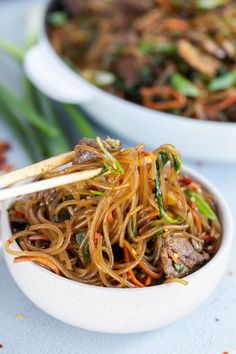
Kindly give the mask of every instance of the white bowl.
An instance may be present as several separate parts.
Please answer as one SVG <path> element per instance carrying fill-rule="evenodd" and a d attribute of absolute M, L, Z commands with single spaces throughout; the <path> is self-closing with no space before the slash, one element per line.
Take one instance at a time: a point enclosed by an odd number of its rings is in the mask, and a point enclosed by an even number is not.
<path fill-rule="evenodd" d="M 130 333 L 147 331 L 170 324 L 189 314 L 205 301 L 212 293 L 223 276 L 227 262 L 233 234 L 233 225 L 231 213 L 224 198 L 220 193 L 209 181 L 190 169 L 184 170 L 195 180 L 200 182 L 206 189 L 215 195 L 217 202 L 219 215 L 223 228 L 223 238 L 218 252 L 208 263 L 198 270 L 185 278 L 188 282 L 187 287 L 177 283 L 166 284 L 147 288 L 123 289 L 103 288 L 90 285 L 86 285 L 69 280 L 55 274 L 31 262 L 14 264 L 13 257 L 5 252 L 6 262 L 12 276 L 19 287 L 30 300 L 40 308 L 54 317 L 75 326 L 94 331 L 116 333 Z M 3 207 L 1 218 L 3 243 L 8 239 L 11 234 L 7 210 L 11 202 L 7 202 Z M 12 246 L 18 248 L 16 243 Z"/>
<path fill-rule="evenodd" d="M 92 119 L 107 129 L 113 134 L 127 139 L 135 144 L 141 141 L 145 143 L 148 148 L 152 149 L 159 145 L 170 141 L 180 149 L 185 157 L 197 160 L 205 160 L 219 162 L 236 162 L 236 123 L 230 123 L 203 121 L 183 117 L 149 109 L 117 97 L 102 90 L 91 84 L 67 66 L 56 53 L 48 40 L 45 28 L 43 28 L 41 39 L 39 43 L 27 52 L 25 58 L 24 65 L 26 73 L 35 85 L 48 96 L 58 101 L 73 103 L 81 105 L 84 110 L 88 112 Z"/>

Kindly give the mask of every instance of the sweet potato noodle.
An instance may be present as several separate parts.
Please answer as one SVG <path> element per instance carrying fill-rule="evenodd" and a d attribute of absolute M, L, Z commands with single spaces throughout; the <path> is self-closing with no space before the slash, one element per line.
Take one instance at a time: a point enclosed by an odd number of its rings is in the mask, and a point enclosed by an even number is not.
<path fill-rule="evenodd" d="M 33 261 L 57 274 L 76 281 L 99 286 L 123 288 L 144 287 L 174 281 L 186 282 L 181 278 L 202 266 L 213 257 L 219 246 L 221 238 L 221 227 L 218 216 L 215 198 L 198 183 L 181 172 L 182 164 L 179 152 L 171 145 L 162 145 L 153 152 L 145 151 L 142 144 L 132 148 L 121 149 L 119 141 L 110 139 L 102 140 L 98 137 L 97 140 L 82 139 L 79 145 L 75 147 L 75 159 L 70 165 L 59 171 L 52 171 L 40 178 L 45 179 L 53 176 L 67 174 L 73 171 L 82 171 L 102 167 L 101 173 L 92 179 L 32 194 L 16 200 L 9 210 L 9 214 L 13 235 L 6 243 L 6 250 L 15 257 L 14 262 Z M 16 240 L 22 250 L 15 250 L 13 241 Z"/>
<path fill-rule="evenodd" d="M 235 36 L 236 32 L 236 6 L 235 1 L 227 0 L 206 1 L 202 0 L 138 0 L 59 0 L 54 2 L 52 10 L 48 15 L 48 35 L 55 50 L 69 65 L 94 84 L 115 95 L 150 108 L 197 119 L 236 122 L 236 72 L 235 68 L 236 48 Z"/>

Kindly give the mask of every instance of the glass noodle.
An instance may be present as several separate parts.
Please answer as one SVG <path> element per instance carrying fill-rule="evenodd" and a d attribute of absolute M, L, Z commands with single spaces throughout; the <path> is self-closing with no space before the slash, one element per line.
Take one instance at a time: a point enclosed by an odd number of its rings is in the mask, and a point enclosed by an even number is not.
<path fill-rule="evenodd" d="M 40 177 L 45 179 L 58 174 L 66 174 L 72 171 L 83 171 L 103 167 L 102 173 L 95 178 L 45 191 L 36 193 L 17 199 L 11 207 L 9 213 L 13 234 L 6 244 L 6 250 L 14 257 L 14 262 L 33 261 L 57 274 L 76 281 L 99 286 L 124 288 L 141 287 L 161 284 L 166 281 L 178 281 L 185 283 L 181 278 L 204 265 L 216 253 L 221 237 L 221 226 L 218 218 L 215 200 L 203 187 L 181 172 L 182 164 L 179 152 L 172 145 L 163 145 L 153 152 L 146 151 L 142 144 L 133 148 L 121 149 L 119 141 L 110 139 L 102 140 L 98 137 L 96 141 L 84 139 L 75 148 L 76 158 L 71 165 L 60 171 L 53 171 Z M 17 241 L 21 249 L 15 250 L 13 241 Z"/>

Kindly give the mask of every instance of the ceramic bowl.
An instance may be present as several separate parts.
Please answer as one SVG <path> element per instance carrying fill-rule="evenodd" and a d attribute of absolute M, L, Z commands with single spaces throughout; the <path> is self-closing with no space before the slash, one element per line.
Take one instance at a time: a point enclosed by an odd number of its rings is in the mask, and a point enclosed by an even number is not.
<path fill-rule="evenodd" d="M 29 50 L 25 57 L 24 65 L 26 74 L 38 88 L 51 98 L 59 101 L 72 103 L 80 105 L 91 117 L 96 123 L 104 127 L 113 135 L 128 140 L 133 145 L 143 141 L 148 148 L 153 149 L 157 146 L 170 141 L 182 151 L 184 157 L 196 160 L 203 160 L 219 162 L 236 162 L 236 123 L 202 121 L 157 111 L 132 103 L 108 93 L 102 90 L 85 80 L 77 73 L 67 66 L 56 53 L 49 42 L 46 30 L 46 14 L 45 16 L 42 31 L 41 38 L 38 44 Z M 56 8 L 57 1 L 51 1 L 46 9 L 46 13 L 52 9 Z"/>
<path fill-rule="evenodd" d="M 14 264 L 13 257 L 5 252 L 6 263 L 13 278 L 25 295 L 36 305 L 47 313 L 58 319 L 75 326 L 94 331 L 114 333 L 127 333 L 142 332 L 165 326 L 178 320 L 189 314 L 200 306 L 213 292 L 224 274 L 230 249 L 233 232 L 232 217 L 228 206 L 223 196 L 208 180 L 190 169 L 185 168 L 185 172 L 193 179 L 201 183 L 207 190 L 215 195 L 219 214 L 223 229 L 223 235 L 221 244 L 217 253 L 208 263 L 198 270 L 185 278 L 188 282 L 187 287 L 175 282 L 147 288 L 120 289 L 106 288 L 83 284 L 63 278 L 31 262 Z M 4 203 L 1 216 L 2 234 L 3 245 L 11 233 L 7 210 L 12 201 Z M 12 246 L 18 248 L 17 243 Z"/>

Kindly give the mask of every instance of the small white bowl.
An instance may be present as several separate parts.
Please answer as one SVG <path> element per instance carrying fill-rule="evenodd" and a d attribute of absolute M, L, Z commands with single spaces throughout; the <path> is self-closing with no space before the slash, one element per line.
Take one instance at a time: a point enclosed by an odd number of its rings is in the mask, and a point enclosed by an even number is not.
<path fill-rule="evenodd" d="M 56 318 L 75 326 L 94 331 L 114 333 L 127 333 L 142 332 L 161 327 L 174 322 L 189 314 L 205 301 L 213 292 L 224 273 L 230 251 L 233 232 L 233 224 L 231 212 L 223 196 L 209 181 L 189 168 L 185 168 L 185 172 L 195 180 L 201 183 L 207 190 L 215 195 L 218 207 L 218 211 L 223 228 L 223 235 L 221 244 L 217 253 L 208 263 L 198 270 L 185 278 L 188 282 L 187 287 L 177 283 L 166 284 L 142 289 L 138 288 L 132 289 L 121 289 L 105 288 L 82 284 L 61 277 L 31 262 L 14 264 L 13 257 L 5 252 L 6 262 L 12 276 L 19 287 L 28 298 L 41 309 Z M 3 243 L 8 239 L 11 233 L 7 209 L 12 201 L 8 201 L 3 207 L 1 218 Z M 13 247 L 18 248 L 16 242 Z"/>

